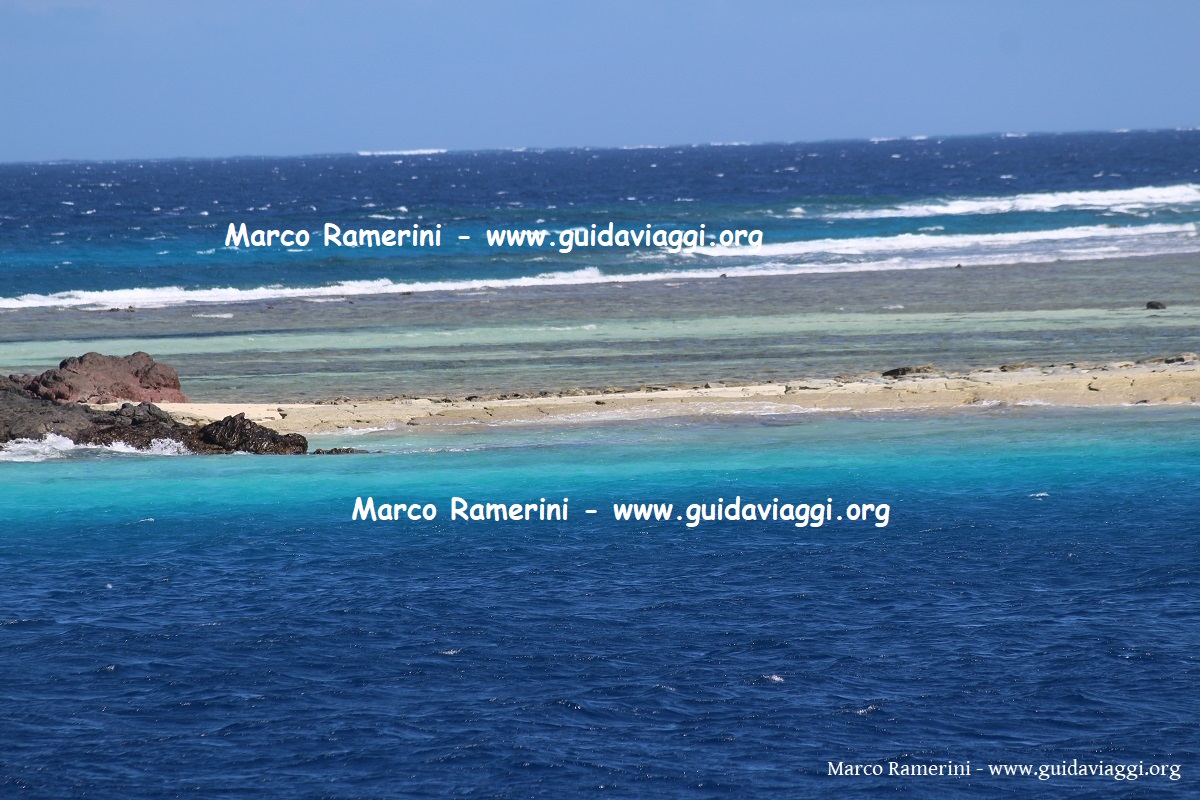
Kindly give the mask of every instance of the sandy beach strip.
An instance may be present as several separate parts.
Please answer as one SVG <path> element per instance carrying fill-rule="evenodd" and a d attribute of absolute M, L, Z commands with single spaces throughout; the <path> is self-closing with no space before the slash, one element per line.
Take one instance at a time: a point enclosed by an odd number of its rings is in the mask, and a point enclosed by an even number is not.
<path fill-rule="evenodd" d="M 237 413 L 284 433 L 320 434 L 351 430 L 447 425 L 546 422 L 599 422 L 623 419 L 803 412 L 932 410 L 1003 404 L 1079 407 L 1200 403 L 1200 360 L 1192 353 L 1143 361 L 1042 366 L 1019 363 L 961 373 L 942 372 L 924 365 L 903 376 L 887 377 L 876 374 L 746 385 L 709 384 L 699 387 L 646 387 L 631 391 L 608 389 L 601 392 L 570 391 L 533 396 L 339 399 L 318 403 L 165 403 L 160 406 L 180 422 L 204 424 Z"/>

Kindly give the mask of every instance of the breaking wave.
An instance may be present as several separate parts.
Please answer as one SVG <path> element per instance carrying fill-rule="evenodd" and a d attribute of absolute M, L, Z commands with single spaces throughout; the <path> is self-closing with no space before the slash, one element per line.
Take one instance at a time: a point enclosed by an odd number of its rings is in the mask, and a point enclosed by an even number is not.
<path fill-rule="evenodd" d="M 1200 252 L 1196 223 L 1123 226 L 1093 225 L 1038 231 L 983 234 L 904 234 L 887 237 L 854 237 L 783 242 L 754 248 L 705 247 L 683 252 L 682 258 L 660 270 L 636 273 L 605 272 L 595 266 L 505 279 L 491 278 L 397 282 L 387 279 L 341 281 L 325 285 L 302 287 L 275 285 L 247 288 L 232 287 L 192 289 L 177 286 L 32 294 L 0 298 L 0 310 L 71 307 L 98 309 L 125 307 L 151 308 L 197 304 L 239 303 L 293 299 L 311 302 L 338 302 L 346 297 L 444 291 L 471 291 L 543 286 L 649 282 L 743 276 L 916 269 L 996 264 L 1033 263 Z M 739 258 L 742 263 L 690 268 L 699 256 L 720 260 Z M 671 255 L 650 250 L 645 260 L 660 260 Z M 603 247 L 585 252 L 598 253 Z"/>
<path fill-rule="evenodd" d="M 46 435 L 41 439 L 18 439 L 0 445 L 0 462 L 41 462 L 71 458 L 86 454 L 96 454 L 109 453 L 166 456 L 186 455 L 190 453 L 183 444 L 177 441 L 168 439 L 155 439 L 147 450 L 140 450 L 120 442 L 109 445 L 80 445 L 63 436 L 51 433 Z"/>
<path fill-rule="evenodd" d="M 936 216 L 974 215 L 1081 210 L 1106 211 L 1130 214 L 1200 204 L 1200 184 L 1181 184 L 1173 186 L 1109 190 L 1032 193 L 1007 196 L 955 198 L 908 203 L 882 208 L 833 211 L 821 214 L 820 218 L 857 220 L 891 218 L 916 218 Z M 795 216 L 806 216 L 805 209 L 796 208 L 791 211 Z"/>

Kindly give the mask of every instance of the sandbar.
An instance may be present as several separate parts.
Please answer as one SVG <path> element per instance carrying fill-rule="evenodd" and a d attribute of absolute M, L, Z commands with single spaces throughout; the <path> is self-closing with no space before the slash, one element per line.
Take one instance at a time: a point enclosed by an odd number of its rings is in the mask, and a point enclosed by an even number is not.
<path fill-rule="evenodd" d="M 896 378 L 873 373 L 827 379 L 801 379 L 753 385 L 651 386 L 636 389 L 572 390 L 513 396 L 343 398 L 314 403 L 165 403 L 160 406 L 182 423 L 204 424 L 237 413 L 283 433 L 323 434 L 370 429 L 394 429 L 404 426 L 443 426 L 591 422 L 610 420 L 816 412 L 906 411 L 1014 405 L 1088 407 L 1200 403 L 1200 361 L 1193 352 L 1136 362 L 1049 365 L 1015 364 L 950 373 L 923 364 Z"/>

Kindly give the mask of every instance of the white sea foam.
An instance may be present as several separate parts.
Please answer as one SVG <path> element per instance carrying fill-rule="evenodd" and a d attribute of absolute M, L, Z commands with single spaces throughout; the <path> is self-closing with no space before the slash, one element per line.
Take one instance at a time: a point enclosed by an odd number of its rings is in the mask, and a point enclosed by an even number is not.
<path fill-rule="evenodd" d="M 425 149 L 402 150 L 386 151 L 357 151 L 357 155 L 362 156 L 406 156 L 429 155 L 442 154 L 449 151 L 445 149 L 427 148 Z"/>
<path fill-rule="evenodd" d="M 1196 223 L 1114 227 L 1102 225 L 1073 227 L 1040 231 L 1026 231 L 988 234 L 955 234 L 951 235 L 903 234 L 887 237 L 862 237 L 800 241 L 765 244 L 757 248 L 743 247 L 732 248 L 718 247 L 695 248 L 692 252 L 712 256 L 786 256 L 822 254 L 860 256 L 879 255 L 927 250 L 937 252 L 968 251 L 974 248 L 1010 248 L 1029 244 L 1100 239 L 1105 240 L 1162 235 L 1197 235 Z"/>
<path fill-rule="evenodd" d="M 372 426 L 359 428 L 347 426 L 338 429 L 338 434 L 346 436 L 357 436 L 366 435 L 372 433 L 394 431 L 401 428 L 402 424 L 395 422 L 390 422 L 380 426 Z"/>
<path fill-rule="evenodd" d="M 887 208 L 863 209 L 830 212 L 820 216 L 830 219 L 916 218 L 953 215 L 982 215 L 1029 212 L 1053 212 L 1069 210 L 1106 210 L 1121 213 L 1133 213 L 1200 204 L 1200 184 L 1179 184 L 1174 186 L 1087 191 L 1032 193 L 1004 196 L 972 197 L 914 202 Z M 807 216 L 805 208 L 795 208 L 790 211 L 795 216 Z"/>
<path fill-rule="evenodd" d="M 187 455 L 191 452 L 179 441 L 168 439 L 154 439 L 145 450 L 136 449 L 122 442 L 117 442 L 104 448 L 115 452 L 145 455 L 172 456 Z"/>
<path fill-rule="evenodd" d="M 138 450 L 122 442 L 118 442 L 111 445 L 80 445 L 63 436 L 52 434 L 47 434 L 41 439 L 18 439 L 0 445 L 0 462 L 41 462 L 62 459 L 88 452 L 105 452 L 130 454 L 171 456 L 188 454 L 188 450 L 178 441 L 163 439 L 153 440 L 147 450 Z"/>
<path fill-rule="evenodd" d="M 267 286 L 248 288 L 189 289 L 177 286 L 96 291 L 79 291 L 0 297 L 0 310 L 65 307 L 104 309 L 119 307 L 153 308 L 194 304 L 244 303 L 290 299 L 314 303 L 343 302 L 347 297 L 441 291 L 472 291 L 560 285 L 621 284 L 696 279 L 843 272 L 902 270 L 1015 263 L 1036 263 L 1104 257 L 1126 257 L 1200 252 L 1196 223 L 1115 227 L 1086 226 L 1040 231 L 969 235 L 904 234 L 891 237 L 868 237 L 784 242 L 753 248 L 706 247 L 684 252 L 721 259 L 734 257 L 751 263 L 615 275 L 593 267 L 505 279 L 487 278 L 399 283 L 388 279 L 345 281 L 314 287 Z M 1070 242 L 1075 252 L 1065 252 L 1064 244 Z M 646 255 L 649 260 L 663 258 L 658 253 Z"/>
<path fill-rule="evenodd" d="M 0 461 L 7 462 L 34 462 L 43 461 L 64 457 L 77 448 L 76 444 L 65 437 L 54 434 L 48 434 L 42 440 L 24 439 L 17 439 L 0 446 Z"/>

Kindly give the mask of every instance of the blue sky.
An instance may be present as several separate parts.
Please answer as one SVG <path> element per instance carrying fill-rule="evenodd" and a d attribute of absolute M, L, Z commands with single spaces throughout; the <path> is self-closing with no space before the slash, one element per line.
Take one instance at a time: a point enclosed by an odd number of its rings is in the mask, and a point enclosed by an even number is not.
<path fill-rule="evenodd" d="M 759 0 L 692 0 L 688 2 L 399 0 L 388 2 L 81 0 L 0 0 L 0 161 L 239 155 L 272 155 L 425 148 L 457 149 L 823 140 L 885 136 L 1189 127 L 1200 124 L 1200 3 L 1191 0 L 1091 1 L 853 0 L 822 2 Z"/>

